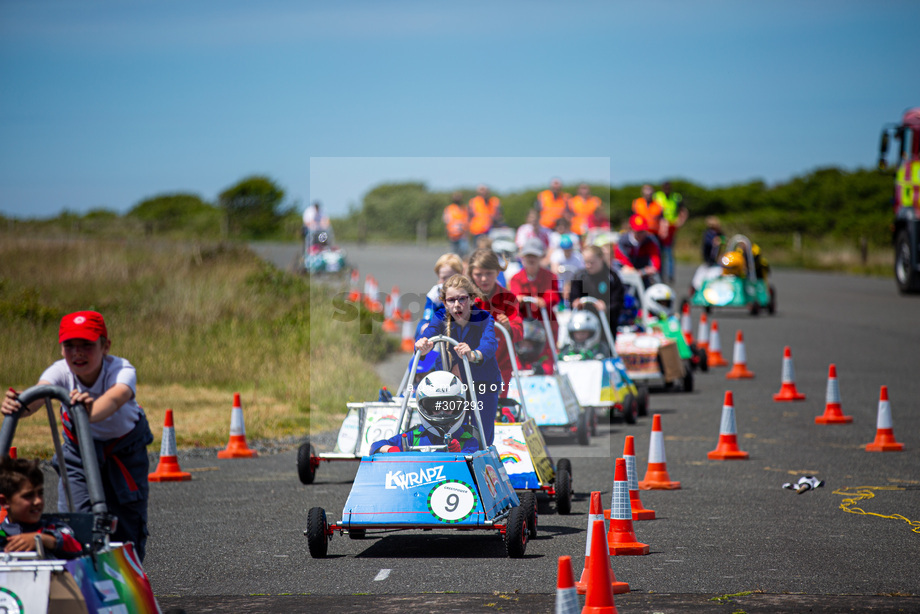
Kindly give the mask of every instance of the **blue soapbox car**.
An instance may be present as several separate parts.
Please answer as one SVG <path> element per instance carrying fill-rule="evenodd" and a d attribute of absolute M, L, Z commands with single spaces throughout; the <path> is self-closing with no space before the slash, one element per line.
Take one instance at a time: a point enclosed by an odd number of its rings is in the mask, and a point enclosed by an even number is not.
<path fill-rule="evenodd" d="M 451 529 L 496 531 L 503 537 L 508 555 L 513 558 L 523 558 L 531 531 L 536 522 L 536 503 L 533 493 L 527 492 L 518 497 L 494 446 L 484 447 L 485 437 L 479 412 L 473 411 L 480 449 L 472 454 L 431 451 L 431 447 L 414 451 L 369 455 L 362 458 L 340 520 L 329 523 L 324 508 L 314 507 L 308 511 L 306 536 L 311 557 L 320 558 L 327 556 L 329 543 L 336 532 L 359 540 L 369 531 L 391 531 L 401 529 Z M 403 395 L 399 424 L 405 424 L 409 395 Z M 445 336 L 435 336 L 430 341 L 457 345 L 457 341 Z M 468 389 L 472 408 L 478 406 L 474 387 Z M 468 361 L 463 360 L 468 383 L 473 381 Z M 416 351 L 410 371 L 415 372 L 420 354 Z"/>

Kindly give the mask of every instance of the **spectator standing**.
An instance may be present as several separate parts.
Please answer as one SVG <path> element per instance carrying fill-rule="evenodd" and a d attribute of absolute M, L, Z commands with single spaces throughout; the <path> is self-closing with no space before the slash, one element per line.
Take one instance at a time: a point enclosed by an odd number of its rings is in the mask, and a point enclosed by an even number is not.
<path fill-rule="evenodd" d="M 655 193 L 654 198 L 662 210 L 662 223 L 659 233 L 661 247 L 662 269 L 662 276 L 669 284 L 673 285 L 675 278 L 675 265 L 673 247 L 677 233 L 683 226 L 689 217 L 689 211 L 683 203 L 682 194 L 672 192 L 671 182 L 664 182 L 662 186 L 662 190 Z"/>
<path fill-rule="evenodd" d="M 468 209 L 462 205 L 462 196 L 459 192 L 455 192 L 452 197 L 451 203 L 446 207 L 443 213 L 443 219 L 452 252 L 463 258 L 469 251 L 469 245 L 468 236 L 470 232 L 470 222 Z"/>
<path fill-rule="evenodd" d="M 633 213 L 640 216 L 646 220 L 647 225 L 647 229 L 653 236 L 658 237 L 663 217 L 663 211 L 661 206 L 654 198 L 654 192 L 651 185 L 647 184 L 642 186 L 641 191 L 641 196 L 633 201 L 632 206 Z"/>
<path fill-rule="evenodd" d="M 573 215 L 571 222 L 572 231 L 580 237 L 585 235 L 591 226 L 592 221 L 596 219 L 596 213 L 601 206 L 601 202 L 600 198 L 591 194 L 589 184 L 583 183 L 578 186 L 577 194 L 571 198 L 570 205 Z"/>
<path fill-rule="evenodd" d="M 501 221 L 502 217 L 499 198 L 490 194 L 489 188 L 485 185 L 479 185 L 477 189 L 477 195 L 470 199 L 468 205 L 470 216 L 470 233 L 474 240 L 474 244 L 477 244 L 479 237 L 486 235 L 497 222 Z"/>
<path fill-rule="evenodd" d="M 540 225 L 549 230 L 554 228 L 557 220 L 561 217 L 571 218 L 572 212 L 569 205 L 570 195 L 562 191 L 562 183 L 557 177 L 551 181 L 550 188 L 539 193 L 535 205 L 540 215 L 539 220 Z"/>

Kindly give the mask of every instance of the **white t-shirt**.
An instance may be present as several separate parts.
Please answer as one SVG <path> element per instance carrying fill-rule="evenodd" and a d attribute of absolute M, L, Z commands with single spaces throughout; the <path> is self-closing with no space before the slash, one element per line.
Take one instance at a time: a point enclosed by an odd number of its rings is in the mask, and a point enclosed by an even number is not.
<path fill-rule="evenodd" d="M 75 389 L 88 393 L 96 399 L 117 383 L 126 384 L 132 391 L 132 398 L 105 420 L 89 424 L 94 439 L 103 441 L 124 436 L 132 430 L 143 411 L 136 401 L 136 370 L 127 360 L 114 356 L 106 356 L 103 360 L 102 370 L 94 385 L 87 387 L 71 372 L 64 359 L 56 361 L 41 375 L 40 380 L 65 388 L 68 392 Z"/>

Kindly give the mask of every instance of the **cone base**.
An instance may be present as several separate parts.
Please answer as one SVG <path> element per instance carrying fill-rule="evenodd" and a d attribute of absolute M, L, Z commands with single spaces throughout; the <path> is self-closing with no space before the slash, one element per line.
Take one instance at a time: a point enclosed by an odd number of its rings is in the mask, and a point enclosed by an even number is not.
<path fill-rule="evenodd" d="M 220 459 L 249 458 L 257 457 L 258 453 L 255 451 L 250 449 L 238 450 L 225 449 L 218 452 L 217 457 Z"/>
<path fill-rule="evenodd" d="M 660 468 L 654 468 L 650 466 L 643 481 L 638 482 L 639 490 L 672 490 L 681 488 L 679 481 L 672 481 L 666 469 Z M 658 465 L 664 465 L 659 463 Z"/>
<path fill-rule="evenodd" d="M 793 384 L 788 387 L 784 385 L 779 392 L 773 395 L 773 399 L 775 402 L 796 401 L 805 400 L 805 394 L 799 393 Z"/>
<path fill-rule="evenodd" d="M 754 373 L 750 371 L 743 365 L 734 365 L 731 371 L 726 374 L 726 379 L 750 379 L 755 377 Z"/>
<path fill-rule="evenodd" d="M 632 511 L 632 517 L 634 521 L 645 520 L 656 520 L 656 511 L 644 508 L 640 510 L 634 509 Z"/>
<path fill-rule="evenodd" d="M 390 333 L 395 333 L 399 330 L 396 324 L 391 320 L 385 320 L 382 326 L 382 331 Z"/>
<path fill-rule="evenodd" d="M 609 548 L 609 552 L 611 556 L 642 555 L 649 555 L 650 545 L 637 542 L 624 542 L 622 543 L 608 544 Z"/>
<path fill-rule="evenodd" d="M 882 432 L 878 431 L 875 439 L 873 442 L 866 445 L 866 451 L 871 452 L 884 452 L 903 451 L 904 444 L 896 441 L 893 434 L 889 428 L 888 432 Z"/>
<path fill-rule="evenodd" d="M 401 344 L 401 351 L 404 353 L 410 353 L 414 352 L 414 340 L 406 339 Z"/>
<path fill-rule="evenodd" d="M 709 367 L 722 367 L 730 365 L 724 358 L 721 354 L 711 354 L 711 353 L 707 355 L 707 362 Z"/>
<path fill-rule="evenodd" d="M 615 595 L 620 594 L 626 594 L 630 592 L 629 585 L 628 583 L 624 582 L 613 581 L 611 585 L 613 594 Z M 576 583 L 576 591 L 578 595 L 586 595 L 587 591 L 587 582 L 580 581 Z"/>
<path fill-rule="evenodd" d="M 148 475 L 148 482 L 159 482 L 182 481 L 190 481 L 192 478 L 191 474 L 186 472 L 161 472 L 157 473 L 152 473 Z"/>
<path fill-rule="evenodd" d="M 707 457 L 711 460 L 747 460 L 749 457 L 749 453 L 741 450 L 723 450 L 717 449 L 712 451 L 708 452 Z"/>
<path fill-rule="evenodd" d="M 840 414 L 824 414 L 824 415 L 815 417 L 815 424 L 848 424 L 853 422 L 853 417 Z"/>

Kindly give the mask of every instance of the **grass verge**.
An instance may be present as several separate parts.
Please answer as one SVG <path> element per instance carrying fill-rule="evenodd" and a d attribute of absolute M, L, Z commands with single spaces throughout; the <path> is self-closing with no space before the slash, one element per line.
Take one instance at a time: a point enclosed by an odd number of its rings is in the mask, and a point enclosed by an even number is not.
<path fill-rule="evenodd" d="M 241 392 L 248 438 L 269 439 L 338 427 L 348 401 L 374 397 L 379 383 L 371 364 L 385 355 L 393 341 L 377 329 L 363 335 L 357 326 L 328 317 L 334 288 L 316 285 L 263 263 L 245 247 L 227 244 L 124 241 L 78 238 L 42 239 L 0 234 L 0 321 L 6 334 L 0 337 L 0 384 L 22 390 L 34 384 L 44 369 L 61 356 L 56 335 L 61 316 L 80 309 L 99 310 L 105 317 L 112 341 L 112 354 L 127 358 L 138 369 L 138 400 L 145 409 L 157 441 L 150 447 L 158 449 L 166 408 L 174 409 L 179 447 L 209 447 L 227 444 L 233 392 Z M 52 448 L 46 421 L 37 416 L 20 422 L 14 442 L 22 456 L 50 457 Z"/>

